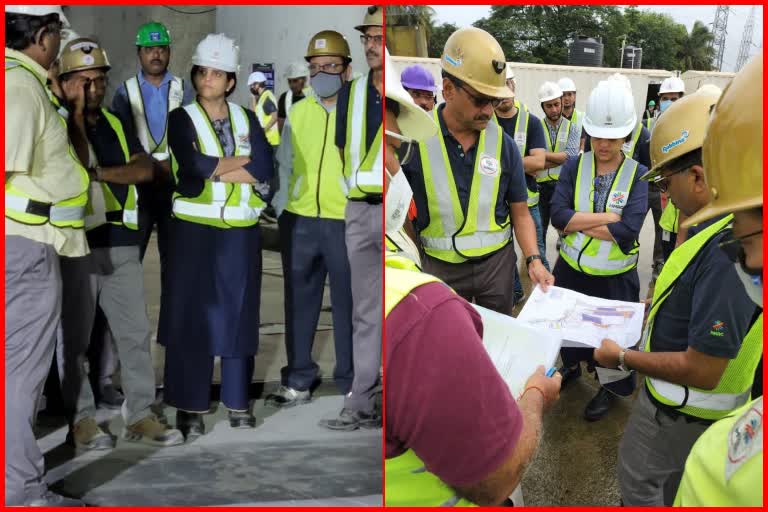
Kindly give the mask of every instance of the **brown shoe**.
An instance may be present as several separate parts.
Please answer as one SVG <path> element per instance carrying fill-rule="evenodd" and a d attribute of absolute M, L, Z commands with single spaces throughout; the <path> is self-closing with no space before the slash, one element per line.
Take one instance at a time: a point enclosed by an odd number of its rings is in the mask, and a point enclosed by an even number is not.
<path fill-rule="evenodd" d="M 67 437 L 67 443 L 80 449 L 91 450 L 108 450 L 115 447 L 115 440 L 113 437 L 102 430 L 93 417 L 86 417 L 77 422 L 70 430 Z"/>
<path fill-rule="evenodd" d="M 161 422 L 152 414 L 131 425 L 124 427 L 121 436 L 124 439 L 131 442 L 137 442 L 155 446 L 170 446 L 184 444 L 184 438 L 180 431 L 169 427 Z"/>

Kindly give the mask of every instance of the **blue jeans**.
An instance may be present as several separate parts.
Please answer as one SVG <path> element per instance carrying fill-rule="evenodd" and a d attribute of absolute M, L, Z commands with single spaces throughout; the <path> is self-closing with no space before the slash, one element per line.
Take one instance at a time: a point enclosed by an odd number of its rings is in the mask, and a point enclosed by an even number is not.
<path fill-rule="evenodd" d="M 550 268 L 546 257 L 545 242 L 543 237 L 542 222 L 538 204 L 532 207 L 529 207 L 529 211 L 533 220 L 535 225 L 538 249 L 542 259 L 542 262 L 548 271 Z M 515 283 L 514 288 L 516 296 L 521 296 L 524 294 L 518 271 L 516 269 L 515 278 Z"/>

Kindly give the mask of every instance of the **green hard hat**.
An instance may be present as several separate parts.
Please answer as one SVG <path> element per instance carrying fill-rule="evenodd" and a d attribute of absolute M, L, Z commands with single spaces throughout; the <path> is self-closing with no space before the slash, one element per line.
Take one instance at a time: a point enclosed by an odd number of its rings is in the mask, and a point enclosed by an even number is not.
<path fill-rule="evenodd" d="M 171 40 L 169 32 L 163 24 L 158 22 L 149 22 L 142 25 L 139 29 L 136 36 L 136 46 L 145 47 L 164 46 L 168 46 L 171 44 Z"/>
<path fill-rule="evenodd" d="M 648 105 L 651 106 L 655 106 L 655 102 L 656 101 L 652 100 L 650 101 L 649 101 Z"/>

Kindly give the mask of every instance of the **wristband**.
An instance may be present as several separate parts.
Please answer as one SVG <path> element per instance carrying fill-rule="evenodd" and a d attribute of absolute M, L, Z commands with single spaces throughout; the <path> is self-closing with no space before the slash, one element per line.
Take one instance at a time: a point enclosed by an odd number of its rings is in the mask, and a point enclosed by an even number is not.
<path fill-rule="evenodd" d="M 531 263 L 535 260 L 540 260 L 542 259 L 540 255 L 539 254 L 535 254 L 535 255 L 528 256 L 526 259 L 526 266 L 529 267 Z"/>
<path fill-rule="evenodd" d="M 544 401 L 546 402 L 546 395 L 542 389 L 536 386 L 528 386 L 528 388 L 527 386 L 521 395 L 520 394 L 520 399 L 522 399 L 525 394 L 528 390 L 534 389 L 540 392 Z"/>

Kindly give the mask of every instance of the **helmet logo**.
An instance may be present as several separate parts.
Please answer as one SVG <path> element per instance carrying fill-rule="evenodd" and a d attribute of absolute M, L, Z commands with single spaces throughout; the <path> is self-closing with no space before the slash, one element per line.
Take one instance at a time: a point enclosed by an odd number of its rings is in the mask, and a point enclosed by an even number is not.
<path fill-rule="evenodd" d="M 605 122 L 606 125 L 613 125 L 613 121 L 612 116 L 608 113 Z"/>
<path fill-rule="evenodd" d="M 94 57 L 91 55 L 85 55 L 83 58 L 83 63 L 86 65 L 93 65 L 95 61 Z"/>
<path fill-rule="evenodd" d="M 493 68 L 496 73 L 497 74 L 501 74 L 504 70 L 506 66 L 506 62 L 496 60 L 492 60 L 492 64 Z"/>
<path fill-rule="evenodd" d="M 456 57 L 454 58 L 447 54 L 445 56 L 446 61 L 450 63 L 452 65 L 456 67 L 458 67 L 462 65 L 463 59 L 463 50 L 460 48 L 456 50 Z"/>
<path fill-rule="evenodd" d="M 662 147 L 662 153 L 668 153 L 672 149 L 684 143 L 687 139 L 689 135 L 689 131 L 685 129 L 681 131 L 681 137 L 674 140 Z"/>
<path fill-rule="evenodd" d="M 150 41 L 154 41 L 156 42 L 161 40 L 161 34 L 158 32 L 150 32 L 149 35 L 149 39 Z"/>
<path fill-rule="evenodd" d="M 317 49 L 325 49 L 326 47 L 326 39 L 316 39 L 315 41 L 314 48 Z"/>

